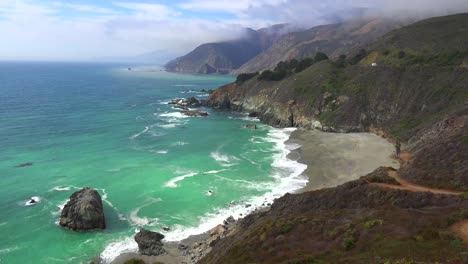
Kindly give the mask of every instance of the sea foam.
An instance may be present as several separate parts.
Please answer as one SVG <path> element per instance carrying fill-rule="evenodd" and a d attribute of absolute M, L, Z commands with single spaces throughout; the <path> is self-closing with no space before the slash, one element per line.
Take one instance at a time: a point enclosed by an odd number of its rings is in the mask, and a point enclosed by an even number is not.
<path fill-rule="evenodd" d="M 261 187 L 270 187 L 268 192 L 263 195 L 250 198 L 250 199 L 230 204 L 226 207 L 215 208 L 212 212 L 205 214 L 200 220 L 198 226 L 188 227 L 177 225 L 172 226 L 171 231 L 165 234 L 165 241 L 179 241 L 193 235 L 201 234 L 222 223 L 227 217 L 232 216 L 236 219 L 243 217 L 259 208 L 264 207 L 283 195 L 288 192 L 293 192 L 305 186 L 308 181 L 307 177 L 301 175 L 308 166 L 292 160 L 287 157 L 291 150 L 297 147 L 285 143 L 295 129 L 293 128 L 288 128 L 284 129 L 271 129 L 264 140 L 275 143 L 274 149 L 278 152 L 274 157 L 274 161 L 272 165 L 275 170 L 271 176 L 276 182 Z M 138 250 L 137 243 L 130 237 L 123 240 L 113 242 L 107 246 L 100 256 L 103 263 L 109 263 L 122 253 L 129 252 L 135 252 Z M 238 158 L 221 153 L 219 150 L 211 153 L 211 157 L 222 164 L 227 164 Z M 188 174 L 174 178 L 166 184 L 172 185 L 179 181 L 191 176 Z M 238 181 L 218 176 L 216 177 L 227 180 Z M 248 180 L 243 182 L 252 185 Z M 215 170 L 206 172 L 206 173 L 213 172 L 214 175 Z"/>

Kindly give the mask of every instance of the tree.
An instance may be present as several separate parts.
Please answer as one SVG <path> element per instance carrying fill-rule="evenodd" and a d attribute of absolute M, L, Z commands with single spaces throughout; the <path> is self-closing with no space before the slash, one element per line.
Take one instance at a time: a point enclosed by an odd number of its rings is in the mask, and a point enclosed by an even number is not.
<path fill-rule="evenodd" d="M 320 61 L 327 60 L 329 59 L 327 55 L 325 53 L 321 52 L 317 52 L 314 58 L 314 62 L 318 62 Z"/>
<path fill-rule="evenodd" d="M 359 63 L 359 61 L 360 61 L 367 56 L 367 51 L 364 49 L 360 49 L 358 53 L 350 60 L 350 64 L 354 64 L 352 65 Z"/>

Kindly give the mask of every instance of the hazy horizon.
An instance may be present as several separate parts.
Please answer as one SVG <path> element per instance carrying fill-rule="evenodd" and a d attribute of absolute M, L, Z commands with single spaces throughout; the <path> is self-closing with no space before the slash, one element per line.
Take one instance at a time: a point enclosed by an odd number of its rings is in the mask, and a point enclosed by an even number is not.
<path fill-rule="evenodd" d="M 257 29 L 281 23 L 288 23 L 308 28 L 319 25 L 333 23 L 356 17 L 372 16 L 376 17 L 402 15 L 420 18 L 457 13 L 468 12 L 468 1 L 462 0 L 441 1 L 433 0 L 417 0 L 413 1 L 393 0 L 368 0 L 352 1 L 338 0 L 325 2 L 316 0 L 241 0 L 237 1 L 217 0 L 134 1 L 130 0 L 102 1 L 78 0 L 74 1 L 0 0 L 0 31 L 5 39 L 0 44 L 0 61 L 137 61 L 150 57 L 153 62 L 161 64 L 172 58 L 182 55 L 203 43 L 237 39 L 242 37 L 246 27 Z"/>

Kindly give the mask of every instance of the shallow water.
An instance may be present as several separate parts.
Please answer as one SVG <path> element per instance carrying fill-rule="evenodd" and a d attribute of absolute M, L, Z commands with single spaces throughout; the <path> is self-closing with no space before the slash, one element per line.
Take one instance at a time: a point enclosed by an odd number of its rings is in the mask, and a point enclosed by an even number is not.
<path fill-rule="evenodd" d="M 158 231 L 164 226 L 171 227 L 171 232 L 164 232 L 167 240 L 176 240 L 207 230 L 231 214 L 237 217 L 274 198 L 305 185 L 306 180 L 299 175 L 306 167 L 286 158 L 287 151 L 283 143 L 292 131 L 275 129 L 258 123 L 259 130 L 250 130 L 242 127 L 247 123 L 257 122 L 239 114 L 218 112 L 207 109 L 210 114 L 207 118 L 187 118 L 166 104 L 171 98 L 192 96 L 207 97 L 195 90 L 212 89 L 233 80 L 229 76 L 200 76 L 166 73 L 154 68 L 136 68 L 129 72 L 126 65 L 72 63 L 0 63 L 0 213 L 0 263 L 78 263 L 83 263 L 99 255 L 106 260 L 111 260 L 119 252 L 136 249 L 132 237 L 137 229 L 143 227 Z M 106 231 L 90 233 L 77 233 L 65 230 L 57 225 L 60 210 L 74 191 L 87 186 L 96 188 L 103 197 L 107 224 Z M 25 206 L 34 195 L 39 201 L 36 205 Z M 14 167 L 31 161 L 32 166 Z M 246 209 L 246 203 L 255 205 Z"/>

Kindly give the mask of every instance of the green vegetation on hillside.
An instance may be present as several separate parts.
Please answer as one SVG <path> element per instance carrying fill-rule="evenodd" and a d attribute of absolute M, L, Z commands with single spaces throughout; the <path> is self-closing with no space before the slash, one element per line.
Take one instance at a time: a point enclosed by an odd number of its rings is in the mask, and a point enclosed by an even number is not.
<path fill-rule="evenodd" d="M 279 81 L 283 79 L 296 73 L 300 73 L 301 72 L 312 65 L 321 61 L 328 60 L 328 56 L 324 53 L 320 52 L 317 52 L 314 58 L 306 58 L 299 61 L 295 59 L 285 62 L 282 61 L 278 63 L 273 71 L 269 70 L 263 71 L 258 78 L 258 80 L 271 81 Z M 238 79 L 240 75 L 242 79 L 248 76 L 253 76 L 257 75 L 254 73 L 249 73 L 245 74 L 238 75 Z"/>

